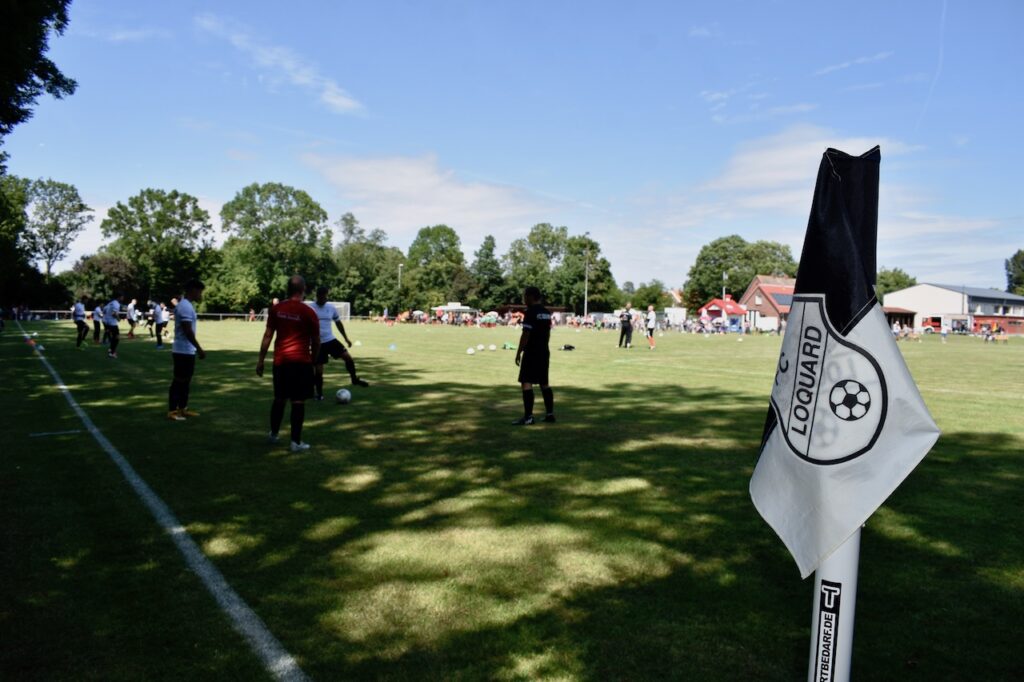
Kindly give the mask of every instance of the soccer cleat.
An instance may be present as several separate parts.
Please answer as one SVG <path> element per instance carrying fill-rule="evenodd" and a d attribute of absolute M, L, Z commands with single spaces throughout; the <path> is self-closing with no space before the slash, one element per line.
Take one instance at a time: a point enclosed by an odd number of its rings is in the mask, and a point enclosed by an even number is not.
<path fill-rule="evenodd" d="M 362 379 L 357 377 L 357 378 L 352 379 L 352 385 L 357 385 L 363 387 L 368 387 L 369 383 Z"/>
<path fill-rule="evenodd" d="M 525 416 L 511 423 L 513 425 L 521 426 L 526 425 L 532 425 L 535 423 L 534 418 L 531 414 L 530 416 Z"/>
<path fill-rule="evenodd" d="M 267 438 L 268 443 L 275 444 L 279 442 L 279 435 L 273 432 L 269 432 Z"/>
<path fill-rule="evenodd" d="M 200 416 L 200 413 L 194 411 L 187 408 L 183 408 L 179 411 L 183 417 L 187 417 L 191 418 Z"/>
<path fill-rule="evenodd" d="M 177 421 L 183 421 L 186 419 L 181 415 L 179 410 L 172 410 L 167 413 L 168 420 Z"/>
<path fill-rule="evenodd" d="M 311 447 L 309 444 L 302 442 L 297 443 L 291 440 L 290 445 L 290 451 L 294 453 L 303 452 L 308 451 Z"/>
<path fill-rule="evenodd" d="M 547 423 L 555 423 L 556 421 L 555 415 L 552 413 L 553 414 L 548 414 L 544 417 L 543 421 Z"/>
<path fill-rule="evenodd" d="M 108 351 L 108 355 L 107 353 L 108 358 L 113 359 L 118 359 L 118 357 L 117 353 Z"/>

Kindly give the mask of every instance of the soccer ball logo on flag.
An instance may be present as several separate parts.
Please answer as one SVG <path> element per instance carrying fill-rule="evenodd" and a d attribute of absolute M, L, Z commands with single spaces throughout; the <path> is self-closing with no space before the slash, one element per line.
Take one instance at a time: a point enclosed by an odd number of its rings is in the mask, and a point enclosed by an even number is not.
<path fill-rule="evenodd" d="M 851 421 L 859 419 L 866 415 L 870 407 L 870 393 L 864 385 L 854 380 L 846 380 L 838 383 L 834 386 L 830 395 L 830 405 L 834 414 L 841 419 Z"/>

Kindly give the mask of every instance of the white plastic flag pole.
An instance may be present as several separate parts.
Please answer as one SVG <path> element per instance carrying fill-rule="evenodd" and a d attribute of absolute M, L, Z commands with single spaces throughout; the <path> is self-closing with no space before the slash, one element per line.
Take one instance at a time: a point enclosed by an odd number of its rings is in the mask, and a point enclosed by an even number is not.
<path fill-rule="evenodd" d="M 821 563 L 815 573 L 815 585 L 812 615 L 812 630 L 808 681 L 813 682 L 849 682 L 851 663 L 861 530 L 857 529 L 855 533 Z"/>

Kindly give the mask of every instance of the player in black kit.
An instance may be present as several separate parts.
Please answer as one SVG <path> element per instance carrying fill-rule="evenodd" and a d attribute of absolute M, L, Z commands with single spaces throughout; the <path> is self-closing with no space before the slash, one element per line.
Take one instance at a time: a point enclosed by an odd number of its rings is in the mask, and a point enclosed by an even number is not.
<path fill-rule="evenodd" d="M 624 311 L 619 315 L 620 327 L 620 335 L 618 345 L 621 348 L 624 342 L 627 349 L 631 347 L 632 331 L 632 316 L 631 303 L 627 303 Z"/>
<path fill-rule="evenodd" d="M 537 287 L 531 286 L 524 289 L 524 302 L 527 308 L 523 322 L 523 328 L 515 359 L 516 365 L 520 368 L 518 380 L 521 385 L 524 408 L 524 416 L 512 424 L 517 425 L 530 425 L 535 424 L 533 414 L 534 397 L 533 384 L 540 384 L 545 407 L 544 422 L 555 422 L 553 395 L 548 379 L 550 359 L 549 342 L 551 327 L 551 313 L 541 305 L 541 293 Z"/>

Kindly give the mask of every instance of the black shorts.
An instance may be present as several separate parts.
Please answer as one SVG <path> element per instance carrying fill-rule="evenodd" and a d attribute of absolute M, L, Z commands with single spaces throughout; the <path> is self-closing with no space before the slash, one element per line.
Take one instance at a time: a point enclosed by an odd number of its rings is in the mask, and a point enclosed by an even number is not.
<path fill-rule="evenodd" d="M 648 338 L 652 338 L 654 337 L 655 329 L 653 328 L 645 328 L 645 333 Z"/>
<path fill-rule="evenodd" d="M 525 351 L 522 357 L 518 379 L 519 383 L 539 384 L 545 387 L 549 382 L 548 377 L 549 373 L 550 357 L 550 352 Z"/>
<path fill-rule="evenodd" d="M 178 353 L 172 353 L 173 367 L 173 376 L 177 379 L 186 381 L 190 380 L 194 374 L 196 359 L 196 355 L 192 354 Z"/>
<path fill-rule="evenodd" d="M 314 380 L 313 367 L 311 363 L 282 363 L 273 366 L 274 399 L 283 399 L 295 401 L 307 400 L 313 397 Z"/>
<path fill-rule="evenodd" d="M 88 331 L 88 327 L 84 320 L 76 319 L 75 324 L 79 332 Z"/>
<path fill-rule="evenodd" d="M 319 354 L 315 363 L 319 365 L 328 363 L 330 358 L 339 359 L 343 357 L 347 350 L 337 338 L 321 344 Z"/>
<path fill-rule="evenodd" d="M 113 325 L 105 324 L 105 328 L 107 333 L 109 337 L 113 338 L 114 337 L 119 336 L 119 325 Z"/>

